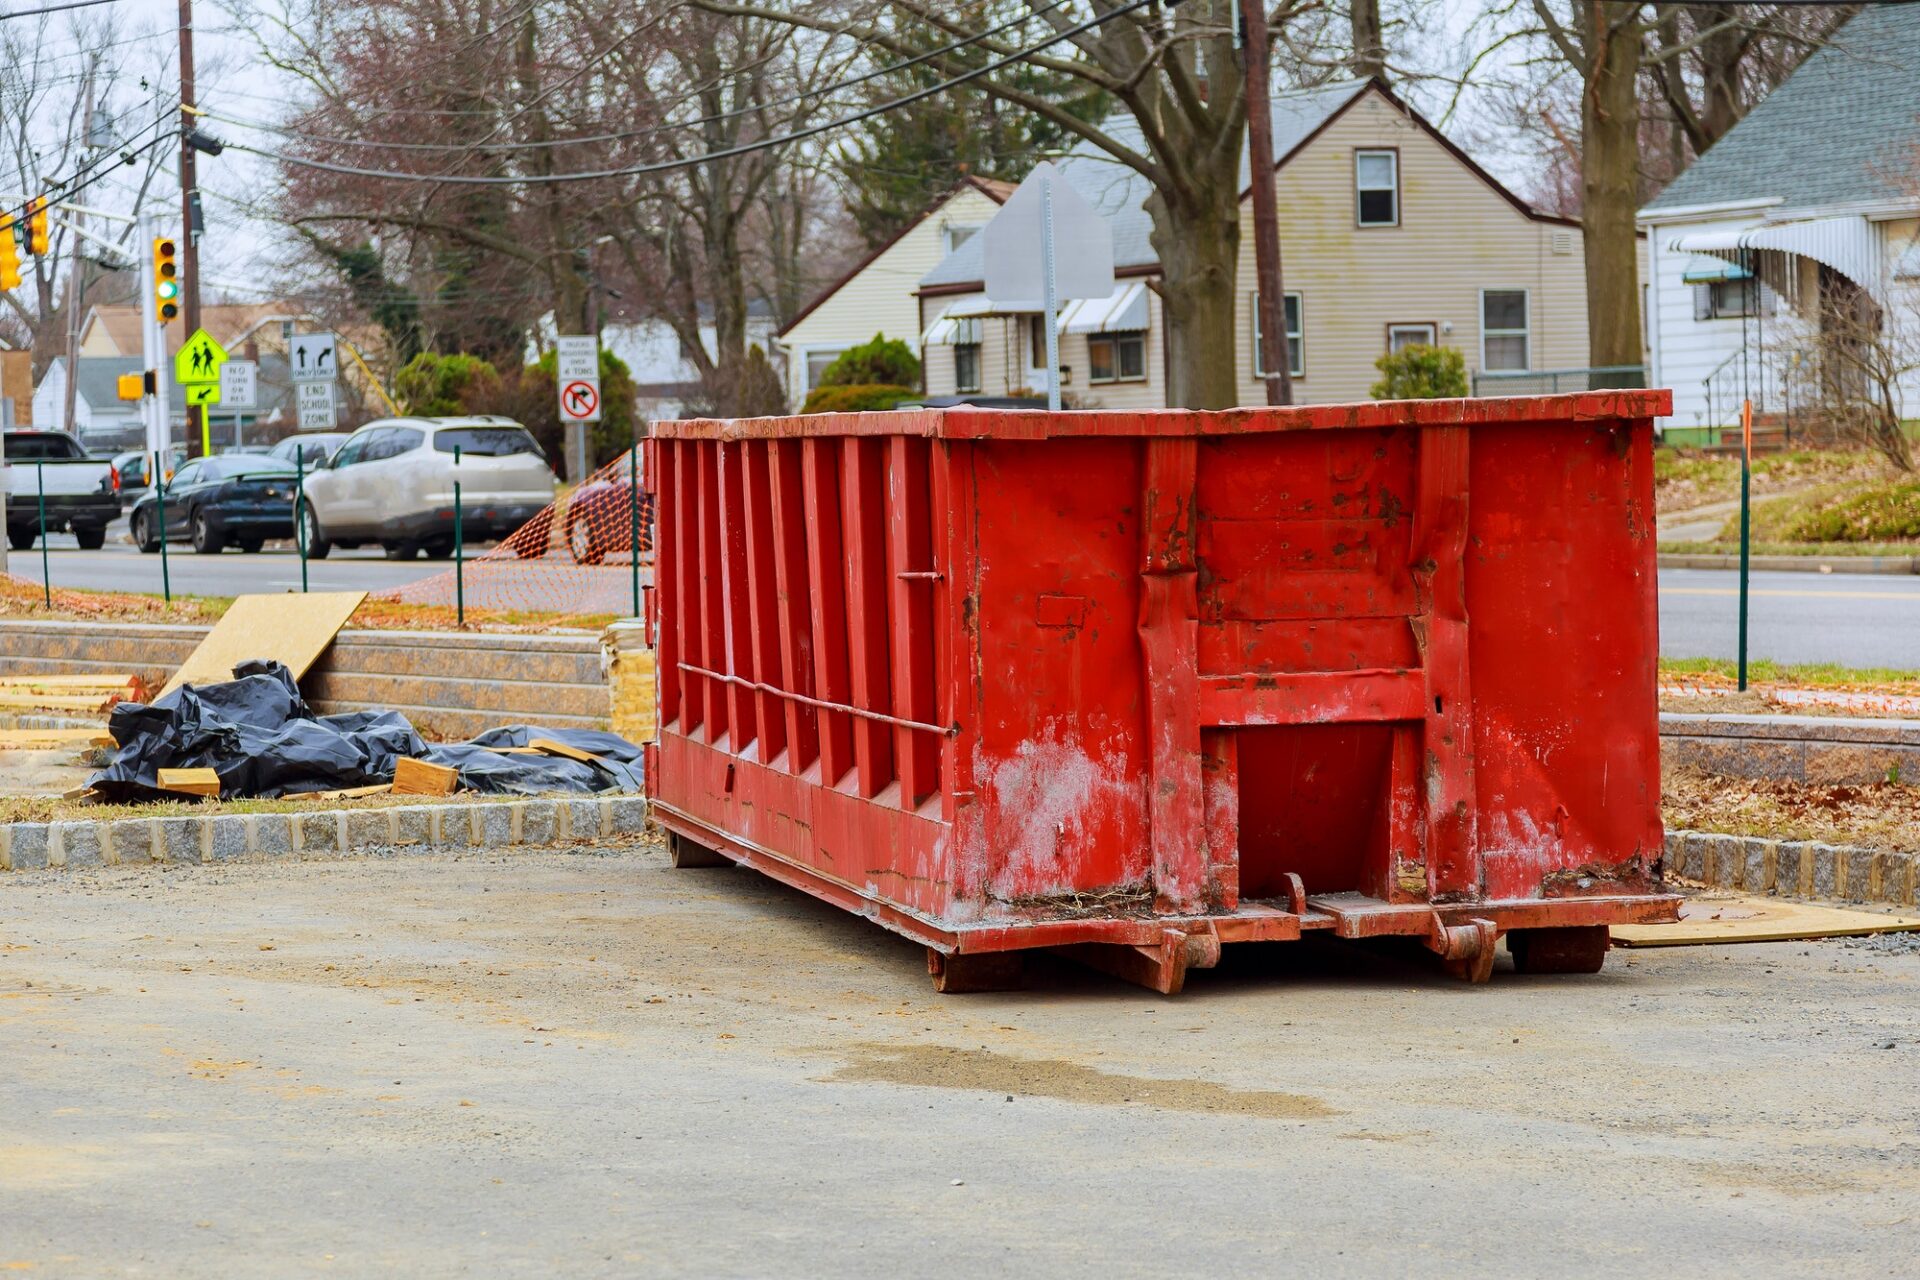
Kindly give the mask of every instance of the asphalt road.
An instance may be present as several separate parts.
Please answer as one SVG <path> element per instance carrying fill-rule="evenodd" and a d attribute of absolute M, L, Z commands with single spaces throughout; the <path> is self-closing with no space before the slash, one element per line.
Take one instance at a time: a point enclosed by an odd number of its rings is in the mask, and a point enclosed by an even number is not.
<path fill-rule="evenodd" d="M 38 1276 L 1247 1276 L 1888 1276 L 1911 1264 L 1920 1167 L 1915 1007 L 1920 953 L 1826 942 L 1615 953 L 1594 977 L 1519 977 L 1502 957 L 1488 987 L 1457 985 L 1418 949 L 1320 942 L 1235 947 L 1170 1000 L 1047 958 L 1024 993 L 936 997 L 919 949 L 867 922 L 738 869 L 672 872 L 656 847 L 591 854 L 432 858 L 0 875 L 0 1271 Z"/>
<path fill-rule="evenodd" d="M 1920 577 L 1790 572 L 1762 572 L 1752 574 L 1749 622 L 1749 657 L 1792 663 L 1837 663 L 1845 666 L 1920 669 Z M 1719 570 L 1664 570 L 1660 572 L 1660 644 L 1663 657 L 1737 657 L 1739 573 Z"/>
<path fill-rule="evenodd" d="M 564 550 L 554 547 L 542 560 L 513 561 L 468 571 L 465 600 L 469 607 L 616 614 L 631 612 L 631 565 L 615 562 L 589 568 L 575 564 Z M 274 543 L 255 555 L 229 549 L 217 555 L 197 555 L 188 543 L 170 547 L 166 565 L 172 589 L 177 594 L 222 596 L 293 591 L 301 588 L 300 559 L 291 544 Z M 125 519 L 109 527 L 107 545 L 98 551 L 80 551 L 71 534 L 56 534 L 48 541 L 48 566 L 54 587 L 159 594 L 162 588 L 161 556 L 139 552 L 128 539 Z M 388 561 L 379 547 L 346 550 L 335 547 L 328 559 L 308 561 L 308 589 L 382 591 L 441 575 L 446 580 L 427 602 L 453 604 L 452 560 Z M 31 552 L 9 552 L 8 572 L 38 584 L 42 577 L 42 558 L 38 544 Z M 469 560 L 495 545 L 469 544 Z M 650 580 L 650 571 L 642 569 L 643 585 Z"/>

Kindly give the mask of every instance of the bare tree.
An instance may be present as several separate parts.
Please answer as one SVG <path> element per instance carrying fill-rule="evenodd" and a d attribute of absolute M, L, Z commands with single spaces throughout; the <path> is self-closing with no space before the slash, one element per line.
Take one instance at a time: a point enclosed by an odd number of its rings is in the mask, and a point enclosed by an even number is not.
<path fill-rule="evenodd" d="M 1235 285 L 1239 246 L 1239 176 L 1246 118 L 1232 0 L 1191 0 L 1179 6 L 1025 2 L 963 10 L 929 0 L 867 0 L 782 7 L 729 0 L 693 0 L 708 11 L 785 23 L 864 44 L 895 59 L 923 55 L 929 31 L 974 50 L 1080 79 L 1110 95 L 1123 110 L 1105 121 L 1086 121 L 996 72 L 971 82 L 1008 104 L 1046 116 L 1079 142 L 1139 174 L 1151 187 L 1147 203 L 1168 324 L 1169 402 L 1195 408 L 1223 408 L 1237 402 Z M 1319 0 L 1286 0 L 1271 11 L 1269 24 L 1279 33 L 1302 14 L 1320 10 Z M 929 64 L 952 76 L 970 70 L 965 59 L 955 54 L 930 58 Z M 1008 13 L 1027 19 L 1009 26 Z M 1034 48 L 1050 36 L 1058 42 Z"/>

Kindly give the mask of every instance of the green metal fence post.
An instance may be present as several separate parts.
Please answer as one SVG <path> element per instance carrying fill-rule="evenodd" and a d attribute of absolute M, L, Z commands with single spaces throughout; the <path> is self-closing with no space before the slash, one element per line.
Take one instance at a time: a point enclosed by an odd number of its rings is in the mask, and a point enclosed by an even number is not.
<path fill-rule="evenodd" d="M 1746 691 L 1748 684 L 1748 646 L 1751 522 L 1750 482 L 1751 474 L 1751 422 L 1752 408 L 1750 400 L 1743 403 L 1742 424 L 1741 472 L 1739 613 L 1738 626 L 1737 686 L 1740 691 Z"/>
<path fill-rule="evenodd" d="M 640 487 L 638 477 L 639 443 L 635 442 L 632 447 L 630 488 L 632 587 L 633 615 L 637 620 L 641 615 L 640 559 L 641 543 Z"/>
<path fill-rule="evenodd" d="M 296 532 L 296 544 L 300 559 L 302 592 L 308 593 L 308 575 L 307 542 L 305 531 L 306 519 L 304 511 L 304 446 L 295 448 L 296 462 L 296 493 L 294 505 Z"/>
<path fill-rule="evenodd" d="M 163 598 L 167 603 L 171 603 L 170 576 L 168 557 L 166 502 L 165 498 L 167 477 L 162 458 L 170 456 L 170 449 L 164 454 L 157 453 L 153 456 L 150 479 L 156 495 L 160 555 L 163 574 Z"/>
<path fill-rule="evenodd" d="M 454 511 L 454 547 L 456 582 L 457 624 L 464 627 L 464 546 L 462 496 L 458 470 L 462 448 L 456 444 L 453 450 L 454 478 L 453 485 Z"/>
<path fill-rule="evenodd" d="M 38 511 L 39 537 L 42 550 L 43 568 L 43 597 L 46 607 L 51 611 L 50 584 L 50 564 L 48 552 L 48 534 L 44 487 L 44 462 L 36 461 L 36 469 L 38 492 Z"/>

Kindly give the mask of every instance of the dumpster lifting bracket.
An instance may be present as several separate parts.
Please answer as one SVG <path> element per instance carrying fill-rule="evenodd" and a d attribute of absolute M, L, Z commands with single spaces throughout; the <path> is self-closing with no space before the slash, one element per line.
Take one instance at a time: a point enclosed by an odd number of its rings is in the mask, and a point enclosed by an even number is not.
<path fill-rule="evenodd" d="M 1176 995 L 1182 991 L 1189 968 L 1212 968 L 1219 963 L 1222 943 L 1209 922 L 1201 921 L 1192 923 L 1193 932 L 1172 928 L 1166 929 L 1157 943 L 1137 945 L 1078 944 L 1059 948 L 1061 954 L 1080 963 L 1161 994 Z"/>

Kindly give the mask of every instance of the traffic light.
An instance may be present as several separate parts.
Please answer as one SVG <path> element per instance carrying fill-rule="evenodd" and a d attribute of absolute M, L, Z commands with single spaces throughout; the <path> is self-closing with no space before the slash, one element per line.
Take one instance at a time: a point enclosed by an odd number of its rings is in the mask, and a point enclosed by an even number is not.
<path fill-rule="evenodd" d="M 27 206 L 28 224 L 27 252 L 37 256 L 46 254 L 49 250 L 47 201 L 45 197 L 34 197 Z"/>
<path fill-rule="evenodd" d="M 178 315 L 181 290 L 176 240 L 169 237 L 159 237 L 153 243 L 154 279 L 154 303 L 156 314 L 161 324 L 165 325 Z"/>
<path fill-rule="evenodd" d="M 20 286 L 22 282 L 16 230 L 16 219 L 10 215 L 0 215 L 0 290 L 11 290 Z"/>

